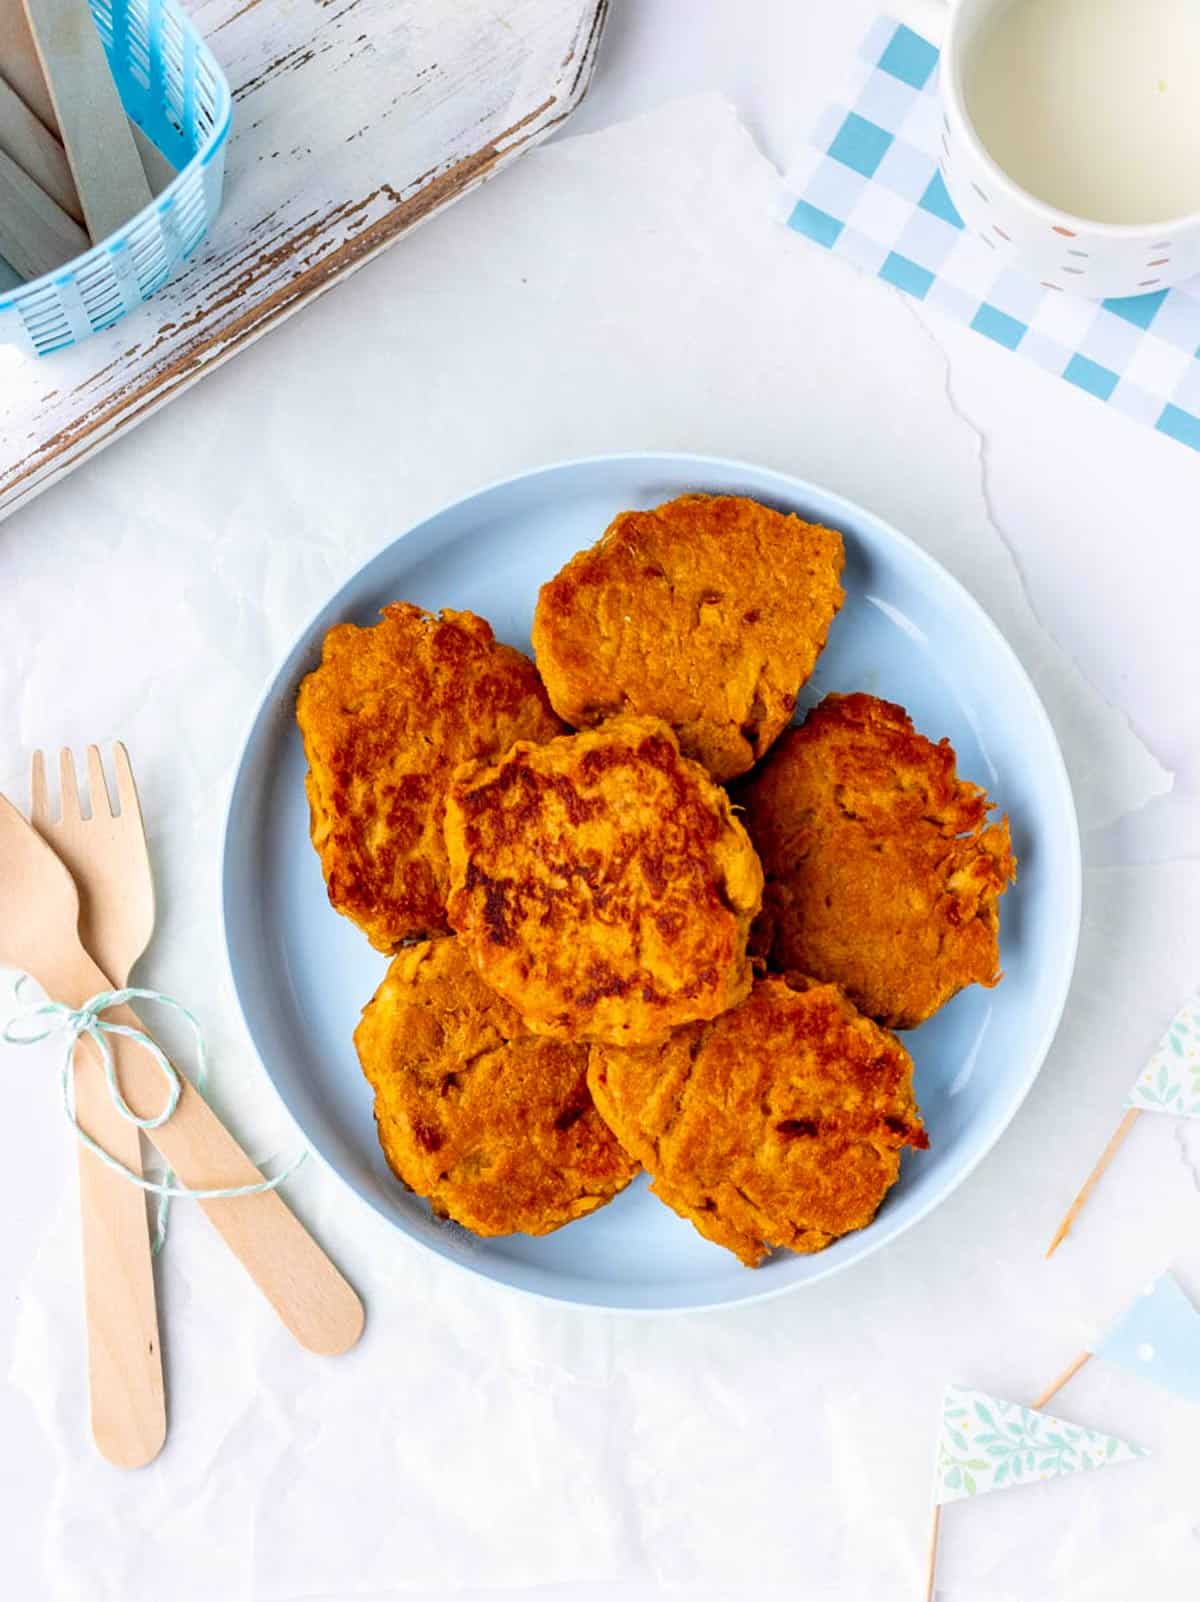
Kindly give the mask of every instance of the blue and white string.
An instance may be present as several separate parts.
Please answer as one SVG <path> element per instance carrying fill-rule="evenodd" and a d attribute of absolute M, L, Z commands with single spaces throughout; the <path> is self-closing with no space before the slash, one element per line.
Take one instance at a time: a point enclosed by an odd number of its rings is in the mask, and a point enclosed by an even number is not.
<path fill-rule="evenodd" d="M 274 1190 L 294 1173 L 309 1154 L 305 1148 L 276 1176 L 239 1186 L 193 1189 L 179 1184 L 169 1167 L 161 1182 L 138 1175 L 99 1145 L 79 1123 L 74 1100 L 73 1056 L 81 1038 L 91 1038 L 101 1056 L 108 1092 L 120 1116 L 140 1130 L 150 1132 L 166 1124 L 177 1108 L 183 1089 L 182 1077 L 154 1040 L 143 1029 L 104 1020 L 104 1012 L 135 1000 L 152 1002 L 178 1011 L 192 1027 L 197 1051 L 196 1091 L 202 1094 L 207 1077 L 207 1054 L 202 1028 L 191 1011 L 167 995 L 148 989 L 128 987 L 100 992 L 77 1009 L 50 1000 L 9 1021 L 0 1032 L 0 1040 L 13 1045 L 36 1045 L 59 1031 L 65 1032 L 66 1044 L 60 1080 L 63 1109 L 79 1140 L 103 1164 L 158 1200 L 152 1249 L 157 1254 L 165 1240 L 170 1202 L 174 1197 L 199 1201 L 238 1198 Z M 167 1095 L 161 1111 L 149 1117 L 139 1117 L 128 1104 L 120 1088 L 108 1036 L 125 1036 L 151 1055 L 163 1079 Z M 27 975 L 19 976 L 14 992 L 19 1001 Z"/>

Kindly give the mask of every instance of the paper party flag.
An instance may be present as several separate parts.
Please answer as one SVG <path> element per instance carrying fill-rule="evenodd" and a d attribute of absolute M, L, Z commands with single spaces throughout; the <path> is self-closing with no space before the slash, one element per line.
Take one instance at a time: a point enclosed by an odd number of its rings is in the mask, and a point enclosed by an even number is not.
<path fill-rule="evenodd" d="M 1126 1099 L 1124 1115 L 1060 1225 L 1046 1253 L 1049 1258 L 1064 1239 L 1092 1191 L 1140 1114 L 1147 1111 L 1200 1119 L 1200 993 L 1180 1008 L 1149 1060 L 1135 1081 Z"/>
<path fill-rule="evenodd" d="M 1141 1458 L 1147 1451 L 1104 1433 L 1068 1423 L 1047 1414 L 978 1391 L 952 1385 L 945 1392 L 936 1466 L 935 1501 L 938 1505 L 1015 1485 L 1033 1483 Z"/>
<path fill-rule="evenodd" d="M 1200 1313 L 1171 1273 L 1165 1272 L 1146 1287 L 1102 1336 L 1097 1337 L 1034 1401 L 1033 1408 L 1041 1409 L 1094 1356 L 1100 1356 L 1187 1399 L 1200 1402 Z"/>
<path fill-rule="evenodd" d="M 1179 1010 L 1156 1049 L 1132 1087 L 1125 1103 L 1126 1107 L 1187 1117 L 1200 1117 L 1200 994 L 1190 1000 Z"/>
<path fill-rule="evenodd" d="M 1090 1346 L 1091 1352 L 1188 1400 L 1200 1403 L 1200 1313 L 1171 1273 L 1167 1271 L 1148 1284 L 1099 1340 Z"/>
<path fill-rule="evenodd" d="M 1023 1405 L 960 1386 L 948 1385 L 944 1394 L 935 1470 L 934 1501 L 925 1590 L 926 1602 L 934 1598 L 941 1507 L 947 1503 L 1007 1487 L 1043 1481 L 1145 1457 L 1147 1450 L 1103 1433 L 1072 1424 Z"/>

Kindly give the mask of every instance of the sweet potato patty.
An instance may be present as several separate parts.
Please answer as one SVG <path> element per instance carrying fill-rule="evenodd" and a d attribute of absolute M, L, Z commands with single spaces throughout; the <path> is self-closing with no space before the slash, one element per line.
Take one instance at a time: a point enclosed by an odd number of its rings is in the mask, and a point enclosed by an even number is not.
<path fill-rule="evenodd" d="M 542 1235 L 597 1209 L 627 1185 L 637 1170 L 596 1112 L 586 1084 L 587 1047 L 531 1036 L 514 1010 L 482 984 L 456 939 L 442 939 L 409 947 L 397 956 L 357 1027 L 355 1042 L 364 1073 L 375 1090 L 375 1112 L 381 1145 L 393 1171 L 411 1189 L 430 1200 L 433 1210 L 486 1237 L 517 1232 Z"/>
<path fill-rule="evenodd" d="M 537 661 L 556 711 L 575 727 L 591 726 L 620 711 L 660 717 L 675 729 L 684 753 L 702 762 L 720 782 L 746 772 L 792 719 L 797 691 L 808 679 L 844 596 L 839 581 L 844 552 L 840 534 L 742 497 L 687 495 L 648 511 L 620 513 L 596 545 L 578 554 L 541 589 L 532 631 Z"/>
<path fill-rule="evenodd" d="M 947 739 L 935 744 L 916 732 L 904 709 L 864 694 L 829 696 L 780 741 L 764 766 L 740 791 L 748 829 L 762 857 L 767 883 L 755 944 L 780 970 L 795 969 L 841 985 L 860 1010 L 894 1028 L 915 1027 L 969 983 L 994 986 L 1000 978 L 998 899 L 1016 874 L 1007 818 L 987 823 L 991 802 L 983 789 L 957 778 L 955 754 Z"/>
<path fill-rule="evenodd" d="M 731 1250 L 748 1266 L 757 1266 L 772 1246 L 803 1253 L 819 1251 L 841 1235 L 869 1224 L 899 1172 L 902 1146 L 925 1147 L 928 1140 L 912 1092 L 912 1061 L 897 1038 L 859 1014 L 837 988 L 796 977 L 757 980 L 749 999 L 713 1022 L 689 1025 L 655 1048 L 592 1047 L 588 1079 L 597 1108 L 625 1147 L 652 1174 L 652 1190 L 707 1238 Z"/>
<path fill-rule="evenodd" d="M 531 1030 L 561 1038 L 640 1042 L 662 1039 L 679 1024 L 713 1016 L 742 999 L 752 982 L 745 949 L 749 927 L 761 901 L 762 875 L 756 855 L 725 794 L 698 765 L 681 756 L 673 732 L 654 718 L 616 718 L 601 729 L 536 745 L 520 743 L 495 766 L 475 766 L 457 776 L 446 803 L 446 835 L 452 880 L 448 914 L 484 980 L 520 1010 Z"/>
<path fill-rule="evenodd" d="M 445 899 L 449 879 L 441 824 L 445 796 L 454 768 L 466 758 L 496 759 L 517 739 L 542 741 L 562 732 L 533 664 L 517 650 L 496 642 L 489 624 L 472 613 L 446 611 L 436 617 L 407 602 L 385 606 L 379 623 L 370 628 L 338 624 L 325 637 L 321 665 L 301 683 L 296 710 L 309 764 L 306 786 L 310 806 L 312 839 L 321 861 L 331 904 L 361 927 L 377 950 L 392 952 L 406 938 L 446 932 Z"/>

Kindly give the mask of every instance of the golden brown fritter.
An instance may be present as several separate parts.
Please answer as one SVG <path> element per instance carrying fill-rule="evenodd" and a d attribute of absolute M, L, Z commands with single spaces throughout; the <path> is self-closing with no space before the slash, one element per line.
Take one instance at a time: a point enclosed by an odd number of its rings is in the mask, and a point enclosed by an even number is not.
<path fill-rule="evenodd" d="M 707 1238 L 727 1248 L 753 1268 L 777 1245 L 802 1254 L 821 1250 L 835 1239 L 870 1222 L 900 1170 L 900 1148 L 929 1145 L 913 1095 L 911 1058 L 895 1037 L 858 1013 L 837 987 L 791 976 L 758 979 L 748 1000 L 712 1022 L 689 1025 L 655 1048 L 592 1047 L 588 1079 L 597 1108 L 625 1147 L 652 1174 L 652 1191 Z"/>
<path fill-rule="evenodd" d="M 635 1043 L 662 1039 L 681 1023 L 714 1016 L 745 997 L 751 982 L 745 942 L 761 898 L 762 872 L 744 829 L 733 815 L 727 798 L 700 766 L 681 756 L 673 732 L 657 719 L 616 718 L 601 729 L 536 745 L 520 742 L 496 767 L 477 766 L 458 775 L 446 802 L 446 834 L 452 878 L 448 915 L 484 980 L 519 1009 L 531 1030 L 561 1038 Z"/>
<path fill-rule="evenodd" d="M 936 745 L 916 732 L 904 709 L 864 694 L 828 696 L 781 740 L 762 770 L 740 789 L 746 824 L 762 858 L 768 884 L 753 943 L 777 969 L 795 969 L 839 984 L 862 1011 L 893 1028 L 915 1027 L 970 982 L 992 987 L 999 981 L 998 900 L 1016 874 L 1007 819 L 987 823 L 991 803 L 985 790 L 957 778 L 955 753 L 946 739 Z"/>
<path fill-rule="evenodd" d="M 809 677 L 844 595 L 839 583 L 844 553 L 840 534 L 741 497 L 686 495 L 651 510 L 620 513 L 597 544 L 576 556 L 541 590 L 532 631 L 536 658 L 556 711 L 575 727 L 593 726 L 619 711 L 660 717 L 675 729 L 684 753 L 700 761 L 721 782 L 747 771 L 791 720 L 797 692 Z"/>
<path fill-rule="evenodd" d="M 586 1084 L 587 1047 L 531 1036 L 514 1010 L 481 982 L 456 939 L 443 939 L 410 946 L 396 956 L 356 1030 L 355 1041 L 363 1071 L 373 1087 L 379 1138 L 390 1167 L 409 1188 L 430 1200 L 433 1210 L 486 1237 L 519 1232 L 540 1236 L 601 1207 L 627 1185 L 638 1169 L 597 1114 Z"/>
<path fill-rule="evenodd" d="M 436 617 L 407 602 L 386 606 L 376 626 L 337 625 L 325 637 L 321 665 L 301 682 L 296 711 L 309 764 L 307 781 L 313 844 L 319 853 L 331 904 L 361 927 L 376 948 L 389 953 L 410 937 L 444 933 L 448 874 L 442 830 L 444 796 L 455 767 L 467 758 L 496 759 L 517 739 L 542 741 L 562 732 L 533 664 L 517 650 L 496 642 L 489 624 L 472 613 L 447 611 Z"/>

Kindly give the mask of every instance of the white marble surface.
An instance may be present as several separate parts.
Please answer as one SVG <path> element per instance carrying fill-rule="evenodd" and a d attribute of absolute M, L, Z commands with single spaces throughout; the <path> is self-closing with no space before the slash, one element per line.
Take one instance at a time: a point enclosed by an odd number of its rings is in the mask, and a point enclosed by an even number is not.
<path fill-rule="evenodd" d="M 641 1321 L 561 1311 L 497 1292 L 408 1247 L 328 1177 L 307 1171 L 292 1194 L 365 1293 L 370 1331 L 351 1357 L 324 1365 L 295 1352 L 198 1220 L 179 1210 L 161 1278 L 172 1436 L 155 1466 L 126 1477 L 95 1461 L 84 1439 L 72 1164 L 44 1053 L 0 1053 L 10 1109 L 9 1157 L 0 1194 L 0 1519 L 7 1595 L 93 1602 L 283 1602 L 398 1597 L 643 1602 L 667 1593 L 694 1602 L 902 1602 L 920 1589 L 936 1397 L 947 1378 L 1027 1399 L 1147 1277 L 1168 1262 L 1200 1294 L 1200 1130 L 1146 1118 L 1077 1233 L 1050 1266 L 1039 1255 L 1062 1205 L 1116 1118 L 1122 1093 L 1178 1000 L 1200 978 L 1200 796 L 1197 460 L 767 223 L 761 201 L 873 14 L 871 6 L 617 0 L 593 93 L 565 136 L 445 215 L 0 528 L 0 700 L 7 710 L 0 789 L 21 797 L 27 748 L 123 735 L 136 753 L 161 881 L 161 928 L 143 977 L 206 1008 L 218 1069 L 217 1100 L 260 1153 L 289 1149 L 293 1135 L 251 1062 L 219 977 L 215 866 L 223 792 L 253 695 L 299 623 L 377 545 L 434 506 L 492 476 L 555 457 L 636 446 L 682 447 L 756 458 L 831 484 L 969 569 L 1068 724 L 1094 731 L 1072 762 L 1088 829 L 1085 931 L 1077 987 L 1048 1067 L 1008 1135 L 953 1200 L 885 1253 L 796 1297 L 720 1315 Z M 1125 1602 L 1131 1594 L 1182 1602 L 1200 1593 L 1200 1412 L 1095 1363 L 1059 1398 L 1059 1410 L 1152 1447 L 1150 1463 L 948 1510 L 940 1573 L 945 1602 Z M 1048 636 L 1030 625 L 1012 563 Z"/>

